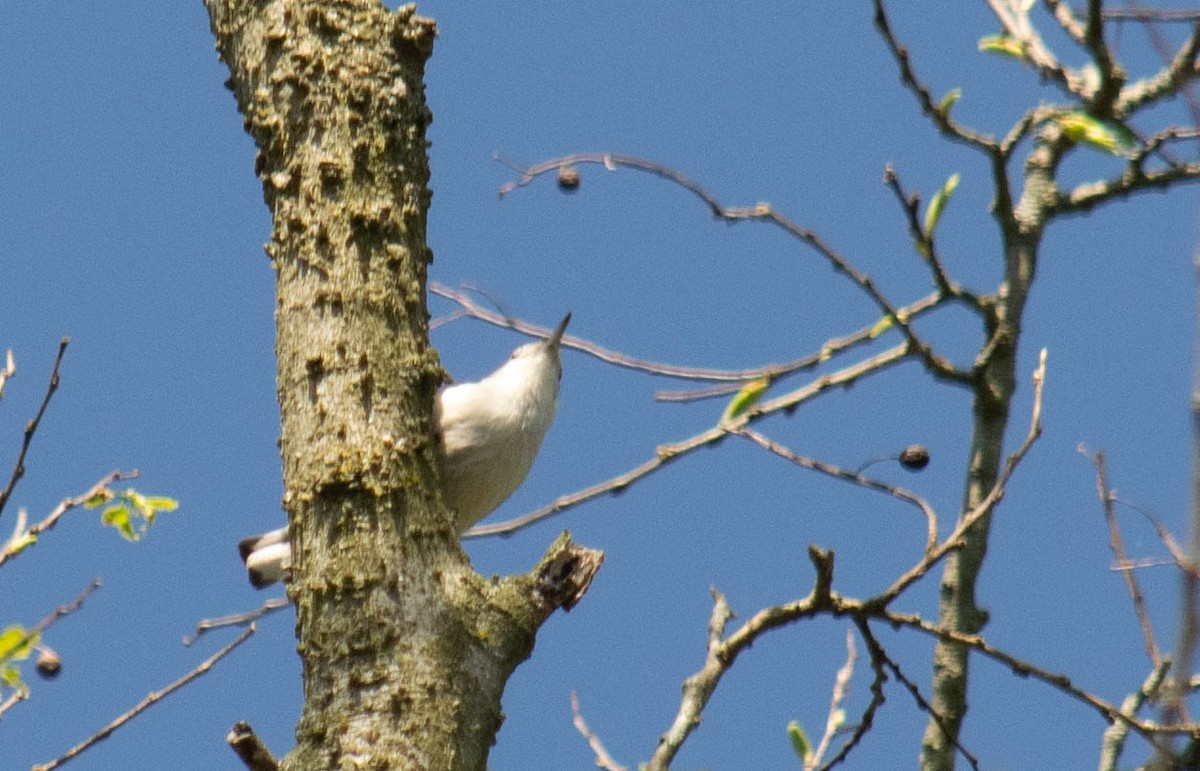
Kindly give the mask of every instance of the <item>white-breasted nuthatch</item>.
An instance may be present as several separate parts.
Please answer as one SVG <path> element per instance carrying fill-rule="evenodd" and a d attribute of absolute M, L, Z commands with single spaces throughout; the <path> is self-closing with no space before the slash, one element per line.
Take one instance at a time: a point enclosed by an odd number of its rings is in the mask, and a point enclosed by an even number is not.
<path fill-rule="evenodd" d="M 437 393 L 433 415 L 441 438 L 441 490 L 444 503 L 454 512 L 456 526 L 460 534 L 494 510 L 522 484 L 537 455 L 546 432 L 555 418 L 561 373 L 560 342 L 571 315 L 567 314 L 548 338 L 517 347 L 505 363 L 481 381 L 447 386 Z M 291 553 L 287 527 L 242 540 L 238 547 L 253 586 L 260 589 L 283 579 L 290 567 Z"/>

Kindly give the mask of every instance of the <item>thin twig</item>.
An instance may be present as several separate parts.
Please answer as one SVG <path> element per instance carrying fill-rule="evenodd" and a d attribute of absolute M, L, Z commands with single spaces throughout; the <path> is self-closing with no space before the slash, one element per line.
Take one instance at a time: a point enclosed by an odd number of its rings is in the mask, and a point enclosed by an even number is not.
<path fill-rule="evenodd" d="M 1044 669 L 991 645 L 981 636 L 944 629 L 914 614 L 885 611 L 876 613 L 872 614 L 894 625 L 916 629 L 937 638 L 962 645 L 1006 666 L 1015 674 L 1021 677 L 1031 677 L 1046 683 L 1068 696 L 1094 709 L 1110 722 L 1123 722 L 1153 744 L 1158 745 L 1157 736 L 1176 734 L 1192 734 L 1200 732 L 1200 723 L 1163 724 L 1151 721 L 1142 721 L 1123 713 L 1120 708 L 1076 686 L 1069 676 Z"/>
<path fill-rule="evenodd" d="M 814 369 L 840 354 L 859 346 L 868 344 L 879 338 L 879 323 L 875 322 L 846 335 L 826 341 L 817 352 L 791 361 L 744 371 L 749 377 L 745 380 L 714 386 L 708 389 L 678 390 L 659 390 L 655 392 L 655 400 L 665 402 L 687 402 L 727 395 L 741 388 L 746 382 L 765 377 L 773 382 L 791 374 Z M 944 304 L 944 299 L 939 293 L 934 292 L 898 310 L 898 314 L 911 320 Z"/>
<path fill-rule="evenodd" d="M 820 768 L 825 771 L 844 761 L 871 728 L 875 714 L 886 700 L 883 686 L 888 678 L 883 664 L 884 658 L 876 654 L 883 650 L 876 640 L 865 619 L 860 617 L 852 619 L 863 637 L 868 650 L 873 676 L 869 689 L 871 696 L 850 736 L 828 762 Z"/>
<path fill-rule="evenodd" d="M 580 711 L 580 705 L 577 693 L 572 689 L 570 697 L 573 719 L 573 725 L 587 741 L 595 756 L 595 765 L 599 768 L 609 771 L 627 771 L 626 767 L 615 762 L 607 752 L 600 738 L 589 728 Z"/>
<path fill-rule="evenodd" d="M 919 254 L 931 271 L 935 286 L 941 295 L 949 297 L 962 297 L 968 300 L 968 306 L 978 311 L 980 304 L 978 297 L 964 290 L 949 277 L 938 255 L 935 239 L 931 232 L 927 232 L 918 214 L 920 198 L 916 195 L 910 195 L 905 192 L 899 177 L 892 166 L 888 164 L 885 170 L 884 177 L 885 184 L 893 191 L 904 212 L 910 235 Z"/>
<path fill-rule="evenodd" d="M 703 666 L 684 681 L 679 709 L 669 729 L 662 735 L 651 759 L 646 765 L 647 771 L 666 771 L 686 739 L 699 724 L 708 701 L 724 675 L 733 665 L 739 654 L 749 648 L 759 636 L 769 630 L 833 608 L 830 591 L 833 573 L 833 555 L 810 546 L 809 555 L 817 573 L 812 591 L 807 597 L 790 603 L 761 610 L 728 637 L 724 637 L 725 627 L 733 615 L 724 596 L 715 587 L 711 590 L 714 602 L 708 629 L 707 650 Z"/>
<path fill-rule="evenodd" d="M 64 499 L 43 519 L 29 528 L 22 528 L 0 547 L 0 567 L 31 545 L 31 538 L 35 541 L 40 534 L 53 528 L 64 514 L 85 504 L 90 500 L 106 492 L 108 486 L 114 483 L 133 479 L 139 477 L 139 471 L 135 469 L 130 471 L 112 470 L 82 495 Z"/>
<path fill-rule="evenodd" d="M 16 374 L 16 369 L 15 362 L 12 350 L 8 348 L 5 358 L 5 365 L 0 371 L 0 398 L 2 398 L 7 381 Z"/>
<path fill-rule="evenodd" d="M 233 626 L 246 626 L 266 616 L 290 605 L 290 600 L 285 597 L 267 599 L 259 608 L 246 612 L 208 619 L 203 619 L 197 623 L 193 636 L 183 636 L 182 644 L 186 647 L 192 647 L 205 633 L 218 629 Z"/>
<path fill-rule="evenodd" d="M 29 630 L 31 634 L 39 635 L 43 633 L 63 618 L 81 609 L 84 603 L 97 590 L 104 584 L 98 576 L 92 580 L 71 602 L 58 606 Z"/>
<path fill-rule="evenodd" d="M 1136 512 L 1145 518 L 1155 530 L 1158 536 L 1171 555 L 1171 560 L 1161 564 L 1173 564 L 1185 573 L 1195 577 L 1200 577 L 1200 568 L 1185 554 L 1184 550 L 1165 525 L 1146 508 L 1114 494 L 1113 501 Z M 1137 567 L 1141 561 L 1129 560 L 1125 565 Z"/>
<path fill-rule="evenodd" d="M 64 337 L 60 341 L 47 387 L 35 416 L 26 425 L 24 430 L 22 444 L 12 470 L 10 478 L 4 489 L 0 491 L 0 515 L 1 515 L 16 485 L 24 474 L 25 470 L 24 462 L 29 448 L 39 425 L 51 399 L 59 386 L 59 368 L 66 349 L 69 344 L 69 339 Z"/>
<path fill-rule="evenodd" d="M 652 174 L 676 184 L 703 200 L 715 217 L 728 222 L 752 221 L 772 224 L 808 246 L 825 258 L 836 271 L 849 277 L 902 333 L 912 350 L 935 377 L 967 385 L 971 379 L 970 373 L 957 369 L 947 360 L 935 353 L 930 345 L 919 338 L 908 322 L 876 285 L 872 278 L 861 271 L 812 229 L 803 227 L 764 202 L 748 207 L 726 207 L 715 196 L 692 179 L 673 169 L 657 162 L 629 155 L 614 153 L 577 153 L 536 164 L 524 170 L 520 179 L 508 183 L 499 190 L 502 196 L 533 181 L 537 177 L 563 167 L 585 164 L 598 164 L 610 169 L 624 167 Z"/>
<path fill-rule="evenodd" d="M 1108 483 L 1105 455 L 1102 451 L 1098 451 L 1088 458 L 1096 470 L 1096 487 L 1109 532 L 1111 549 L 1117 562 L 1122 564 L 1128 560 L 1119 524 L 1116 517 L 1113 494 Z M 1157 645 L 1151 621 L 1145 605 L 1145 600 L 1133 570 L 1122 571 L 1122 576 L 1142 632 L 1145 649 L 1152 666 L 1157 666 L 1162 659 L 1162 655 Z"/>
<path fill-rule="evenodd" d="M 816 471 L 870 489 L 885 493 L 916 506 L 925 516 L 927 527 L 925 554 L 931 554 L 938 544 L 938 519 L 932 507 L 920 496 L 910 491 L 819 460 L 800 455 L 786 447 L 751 429 L 744 427 L 739 429 L 735 433 L 774 454 L 800 467 Z"/>
<path fill-rule="evenodd" d="M 943 135 L 955 141 L 964 143 L 990 154 L 996 152 L 998 145 L 995 138 L 960 125 L 950 117 L 950 108 L 935 101 L 930 90 L 917 76 L 912 66 L 907 48 L 901 44 L 892 29 L 882 0 L 874 0 L 874 23 L 898 66 L 902 83 L 916 98 L 923 112 Z"/>
<path fill-rule="evenodd" d="M 473 527 L 464 533 L 463 538 L 474 538 L 492 535 L 509 535 L 542 520 L 601 496 L 623 492 L 628 487 L 663 466 L 697 449 L 715 444 L 731 433 L 765 416 L 779 412 L 789 414 L 801 404 L 828 390 L 850 385 L 865 377 L 882 371 L 904 360 L 910 355 L 905 344 L 883 351 L 868 359 L 834 373 L 823 375 L 807 385 L 788 394 L 757 404 L 735 419 L 709 429 L 679 443 L 658 447 L 653 458 L 624 473 L 605 481 L 557 499 L 548 505 L 519 517 L 493 524 Z"/>
<path fill-rule="evenodd" d="M 18 704 L 29 698 L 29 691 L 25 688 L 18 688 L 0 704 L 0 720 L 12 708 Z"/>
<path fill-rule="evenodd" d="M 961 516 L 953 532 L 942 541 L 941 545 L 925 556 L 912 568 L 900 577 L 886 590 L 874 599 L 886 606 L 910 585 L 922 577 L 952 550 L 960 547 L 965 533 L 978 521 L 989 514 L 1004 497 L 1006 487 L 1013 474 L 1042 433 L 1042 414 L 1047 355 L 1047 350 L 1043 348 L 1040 353 L 1038 366 L 1033 374 L 1034 391 L 1029 430 L 1019 448 L 1006 459 L 1005 465 L 988 494 L 975 508 Z"/>
<path fill-rule="evenodd" d="M 252 636 L 257 629 L 252 625 L 236 638 L 188 673 L 175 681 L 162 690 L 149 693 L 145 698 L 127 712 L 119 716 L 90 737 L 70 749 L 57 758 L 46 763 L 33 766 L 32 771 L 51 771 L 65 764 L 101 741 L 108 738 L 113 732 L 135 718 L 151 706 L 208 672 L 213 666 Z"/>
<path fill-rule="evenodd" d="M 1138 712 L 1147 700 L 1155 699 L 1170 668 L 1170 657 L 1163 657 L 1156 665 L 1138 690 L 1125 698 L 1120 707 L 1122 713 L 1131 718 L 1135 718 Z M 1128 723 L 1115 720 L 1104 732 L 1102 740 L 1101 758 L 1098 767 L 1099 771 L 1116 771 L 1129 729 Z"/>
<path fill-rule="evenodd" d="M 848 628 L 846 636 L 847 655 L 845 663 L 836 672 L 825 729 L 821 739 L 811 758 L 804 763 L 805 771 L 811 771 L 819 766 L 826 769 L 830 766 L 821 766 L 824 757 L 835 735 L 844 728 L 844 712 L 842 705 L 848 696 L 850 683 L 853 675 L 857 656 L 853 628 Z"/>

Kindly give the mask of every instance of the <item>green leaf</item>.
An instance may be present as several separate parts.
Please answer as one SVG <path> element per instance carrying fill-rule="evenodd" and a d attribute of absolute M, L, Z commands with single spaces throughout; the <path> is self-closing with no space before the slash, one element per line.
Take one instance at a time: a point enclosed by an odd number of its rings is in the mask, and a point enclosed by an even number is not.
<path fill-rule="evenodd" d="M 104 525 L 116 528 L 123 538 L 132 542 L 138 541 L 141 535 L 133 526 L 130 508 L 123 504 L 116 504 L 105 509 L 101 516 L 101 521 Z"/>
<path fill-rule="evenodd" d="M 25 687 L 19 668 L 12 666 L 4 666 L 0 668 L 0 681 L 11 688 L 20 690 Z"/>
<path fill-rule="evenodd" d="M 1025 55 L 1025 45 L 1014 37 L 1003 34 L 985 36 L 978 41 L 978 50 L 982 52 L 994 53 L 1020 59 Z"/>
<path fill-rule="evenodd" d="M 961 98 L 962 92 L 961 88 L 956 87 L 952 89 L 946 94 L 942 98 L 938 106 L 938 112 L 946 116 L 955 103 Z"/>
<path fill-rule="evenodd" d="M 925 213 L 924 224 L 926 238 L 931 238 L 939 222 L 947 203 L 959 184 L 960 176 L 957 172 L 950 176 L 939 191 L 932 198 Z"/>
<path fill-rule="evenodd" d="M 5 663 L 16 660 L 22 660 L 28 658 L 40 637 L 36 632 L 32 633 L 19 625 L 10 625 L 0 636 L 0 662 Z"/>
<path fill-rule="evenodd" d="M 154 523 L 159 512 L 176 510 L 179 505 L 177 500 L 168 497 L 143 495 L 131 488 L 117 493 L 109 493 L 107 500 L 116 501 L 105 509 L 101 517 L 102 524 L 116 528 L 125 540 L 138 541 Z"/>
<path fill-rule="evenodd" d="M 761 377 L 749 382 L 739 390 L 726 407 L 722 417 L 722 422 L 733 420 L 746 412 L 758 401 L 768 388 L 770 384 L 770 379 L 766 377 Z"/>
<path fill-rule="evenodd" d="M 85 500 L 84 507 L 90 509 L 94 509 L 98 508 L 106 503 L 114 497 L 112 493 L 106 489 L 101 490 L 101 491 Z"/>
<path fill-rule="evenodd" d="M 788 723 L 787 730 L 794 752 L 801 761 L 806 763 L 811 759 L 813 750 L 807 736 L 798 722 L 793 720 Z"/>
<path fill-rule="evenodd" d="M 16 536 L 7 543 L 4 548 L 11 555 L 16 555 L 28 547 L 37 542 L 37 536 L 27 531 L 23 535 Z"/>
<path fill-rule="evenodd" d="M 1068 138 L 1076 142 L 1092 145 L 1112 154 L 1124 156 L 1129 155 L 1138 145 L 1138 137 L 1128 128 L 1117 121 L 1103 121 L 1081 112 L 1071 112 L 1058 116 L 1055 120 Z"/>
<path fill-rule="evenodd" d="M 876 339 L 888 330 L 893 326 L 893 319 L 889 316 L 884 316 L 875 324 L 869 332 L 869 339 Z"/>

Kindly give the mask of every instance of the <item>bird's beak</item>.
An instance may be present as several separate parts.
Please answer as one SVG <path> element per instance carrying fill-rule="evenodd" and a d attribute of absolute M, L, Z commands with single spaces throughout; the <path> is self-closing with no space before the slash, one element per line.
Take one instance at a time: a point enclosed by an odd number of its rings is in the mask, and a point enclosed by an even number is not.
<path fill-rule="evenodd" d="M 561 342 L 565 330 L 571 318 L 572 313 L 567 313 L 560 322 L 549 338 L 547 338 L 547 342 L 549 345 L 557 347 Z"/>

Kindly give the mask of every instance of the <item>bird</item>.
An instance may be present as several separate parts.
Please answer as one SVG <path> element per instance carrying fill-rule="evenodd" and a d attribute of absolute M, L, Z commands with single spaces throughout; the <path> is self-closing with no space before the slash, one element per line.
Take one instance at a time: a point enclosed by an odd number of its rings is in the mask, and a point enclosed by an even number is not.
<path fill-rule="evenodd" d="M 445 386 L 435 395 L 434 418 L 440 439 L 441 469 L 441 493 L 446 506 L 454 512 L 456 530 L 460 535 L 507 500 L 523 483 L 536 458 L 544 438 L 555 417 L 562 370 L 560 353 L 562 338 L 572 315 L 568 313 L 548 337 L 517 347 L 506 362 L 482 380 Z M 238 547 L 253 587 L 261 589 L 286 579 L 290 570 L 291 550 L 286 527 L 241 540 Z"/>

